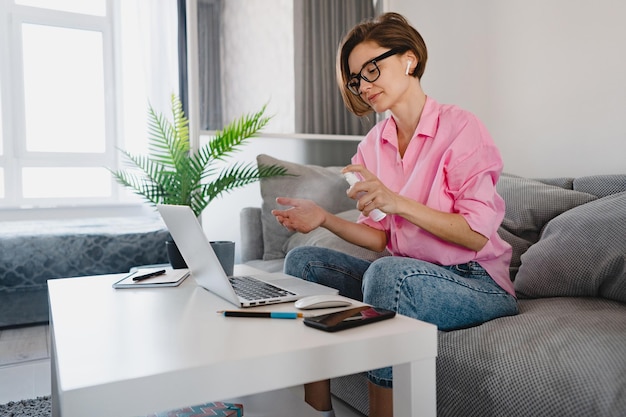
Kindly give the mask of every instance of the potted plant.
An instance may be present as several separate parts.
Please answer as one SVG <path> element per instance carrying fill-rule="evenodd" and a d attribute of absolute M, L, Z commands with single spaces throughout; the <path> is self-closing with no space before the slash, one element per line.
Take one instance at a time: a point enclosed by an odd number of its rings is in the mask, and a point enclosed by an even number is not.
<path fill-rule="evenodd" d="M 189 124 L 183 110 L 181 101 L 173 94 L 171 98 L 172 121 L 168 120 L 165 116 L 156 112 L 153 107 L 149 106 L 148 126 L 149 130 L 149 153 L 145 155 L 137 155 L 121 150 L 128 169 L 110 170 L 117 182 L 127 187 L 153 205 L 162 204 L 188 205 L 198 217 L 212 200 L 234 189 L 257 181 L 263 178 L 287 174 L 283 167 L 272 165 L 266 166 L 240 162 L 224 167 L 223 163 L 249 139 L 257 134 L 268 122 L 270 118 L 265 116 L 266 105 L 258 112 L 245 115 L 229 124 L 211 138 L 209 142 L 196 151 L 190 150 Z"/>

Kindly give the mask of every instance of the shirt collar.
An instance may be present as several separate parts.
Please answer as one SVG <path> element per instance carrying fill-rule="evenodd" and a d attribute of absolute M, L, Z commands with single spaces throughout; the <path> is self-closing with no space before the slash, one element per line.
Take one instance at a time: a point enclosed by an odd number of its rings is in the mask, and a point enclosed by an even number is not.
<path fill-rule="evenodd" d="M 427 96 L 421 116 L 414 136 L 435 137 L 438 125 L 439 115 L 439 104 L 433 99 Z M 384 126 L 380 137 L 383 142 L 389 142 L 397 146 L 397 128 L 394 117 L 390 116 Z"/>
<path fill-rule="evenodd" d="M 434 138 L 436 134 L 438 126 L 439 118 L 439 104 L 433 99 L 427 96 L 423 111 L 419 122 L 417 127 L 416 132 L 418 136 L 424 136 Z"/>

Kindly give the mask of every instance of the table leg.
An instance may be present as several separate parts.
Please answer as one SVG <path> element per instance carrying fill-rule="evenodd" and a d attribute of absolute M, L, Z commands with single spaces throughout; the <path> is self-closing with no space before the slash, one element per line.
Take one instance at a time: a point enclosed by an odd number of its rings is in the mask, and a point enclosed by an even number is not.
<path fill-rule="evenodd" d="M 397 365 L 393 367 L 394 390 L 393 395 L 394 416 L 405 416 L 436 417 L 436 358 L 433 357 L 413 362 Z"/>
<path fill-rule="evenodd" d="M 54 335 L 54 328 L 52 319 L 51 318 L 49 324 L 50 340 L 50 355 L 51 377 L 51 417 L 61 417 L 58 390 L 58 381 L 56 361 L 56 353 Z M 52 317 L 51 313 L 49 317 Z"/>

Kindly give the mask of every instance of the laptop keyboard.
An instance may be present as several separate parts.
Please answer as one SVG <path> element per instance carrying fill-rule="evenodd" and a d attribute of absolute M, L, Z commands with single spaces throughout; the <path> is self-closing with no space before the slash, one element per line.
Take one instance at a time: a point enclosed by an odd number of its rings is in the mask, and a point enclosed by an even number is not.
<path fill-rule="evenodd" d="M 230 277 L 229 279 L 236 294 L 245 299 L 250 300 L 278 298 L 296 294 L 249 276 L 236 276 L 234 277 Z"/>

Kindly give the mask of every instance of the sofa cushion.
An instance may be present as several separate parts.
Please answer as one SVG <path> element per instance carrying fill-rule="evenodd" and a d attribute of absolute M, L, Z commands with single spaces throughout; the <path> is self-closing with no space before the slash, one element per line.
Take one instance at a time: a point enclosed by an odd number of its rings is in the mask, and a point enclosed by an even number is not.
<path fill-rule="evenodd" d="M 383 256 L 390 256 L 390 253 L 386 250 L 382 252 L 377 252 L 366 249 L 346 241 L 324 228 L 319 228 L 306 234 L 300 233 L 293 234 L 285 243 L 284 251 L 285 253 L 296 247 L 303 246 L 318 246 L 332 249 L 363 259 L 372 261 Z M 360 213 L 358 209 L 352 209 L 344 212 L 338 213 L 337 216 L 356 223 Z"/>
<path fill-rule="evenodd" d="M 448 332 L 440 332 L 437 362 L 437 417 L 465 417 L 590 416 L 623 416 L 626 408 L 626 356 L 623 349 L 626 344 L 626 305 L 610 300 L 583 298 L 550 298 L 519 301 L 520 314 L 496 319 L 475 327 Z"/>
<path fill-rule="evenodd" d="M 558 215 L 572 208 L 596 199 L 594 195 L 562 188 L 558 186 L 546 184 L 537 180 L 528 179 L 507 174 L 503 174 L 497 184 L 497 191 L 504 198 L 506 207 L 505 216 L 499 231 L 500 236 L 514 248 L 510 268 L 511 278 L 516 280 L 516 275 L 520 265 L 520 256 L 533 244 L 539 240 L 539 236 L 545 224 Z M 570 184 L 566 179 L 558 182 L 564 185 Z"/>
<path fill-rule="evenodd" d="M 549 222 L 546 226 L 539 241 L 528 249 L 521 259 L 521 265 L 515 281 L 516 292 L 522 297 L 578 296 L 602 297 L 626 303 L 626 192 L 605 197 L 569 210 Z"/>
<path fill-rule="evenodd" d="M 263 243 L 264 247 L 263 260 L 270 260 L 283 258 L 286 254 L 284 244 L 293 233 L 277 222 L 271 211 L 279 207 L 275 200 L 278 196 L 307 199 L 312 200 L 331 213 L 339 213 L 355 207 L 355 202 L 347 197 L 346 190 L 350 187 L 340 173 L 341 167 L 324 167 L 313 165 L 304 165 L 281 160 L 262 154 L 257 156 L 257 164 L 283 166 L 291 176 L 264 178 L 260 180 L 260 185 L 262 200 L 262 213 Z"/>

